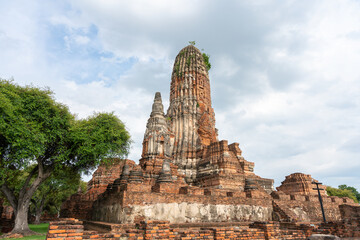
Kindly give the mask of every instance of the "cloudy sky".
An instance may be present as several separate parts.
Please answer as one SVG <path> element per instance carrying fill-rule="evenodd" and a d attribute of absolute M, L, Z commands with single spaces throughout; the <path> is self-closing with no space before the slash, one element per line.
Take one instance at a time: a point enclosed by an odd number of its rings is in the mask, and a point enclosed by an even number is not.
<path fill-rule="evenodd" d="M 360 188 L 360 1 L 335 0 L 311 1 L 270 1 L 160 0 L 142 1 L 138 0 L 124 1 L 113 0 L 29 1 L 12 1 L 0 0 L 0 78 L 12 78 L 21 85 L 30 84 L 41 87 L 48 86 L 54 91 L 57 100 L 68 105 L 71 111 L 81 118 L 99 111 L 114 111 L 126 125 L 134 141 L 129 158 L 137 161 L 140 157 L 142 140 L 155 91 L 161 91 L 166 110 L 168 106 L 172 66 L 177 53 L 191 41 L 196 41 L 196 46 L 209 54 L 212 67 L 210 71 L 212 101 L 216 116 L 219 139 L 227 139 L 229 143 L 239 142 L 245 158 L 255 163 L 255 172 L 262 177 L 273 178 L 277 187 L 289 173 L 300 172 L 309 174 L 327 185 L 336 186 L 345 184 Z"/>

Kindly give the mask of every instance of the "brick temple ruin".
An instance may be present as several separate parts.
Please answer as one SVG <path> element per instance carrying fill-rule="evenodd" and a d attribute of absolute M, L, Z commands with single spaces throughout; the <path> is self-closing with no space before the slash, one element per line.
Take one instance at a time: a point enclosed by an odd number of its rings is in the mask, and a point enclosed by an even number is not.
<path fill-rule="evenodd" d="M 182 49 L 176 57 L 171 78 L 170 95 L 170 105 L 165 115 L 160 92 L 156 93 L 144 135 L 142 155 L 138 165 L 133 160 L 118 160 L 110 167 L 100 166 L 89 183 L 87 192 L 75 194 L 63 204 L 61 212 L 62 221 L 51 223 L 47 239 L 75 236 L 84 239 L 95 237 L 101 239 L 109 238 L 116 239 L 274 239 L 303 239 L 315 232 L 336 234 L 343 236 L 359 236 L 359 205 L 348 198 L 329 197 L 324 190 L 321 191 L 327 220 L 332 223 L 321 224 L 322 215 L 318 198 L 310 175 L 295 173 L 286 177 L 281 186 L 274 190 L 273 180 L 260 177 L 254 173 L 254 163 L 244 159 L 238 143 L 229 144 L 226 140 L 219 141 L 215 121 L 215 116 L 211 101 L 209 76 L 201 52 L 195 47 L 191 45 Z"/>

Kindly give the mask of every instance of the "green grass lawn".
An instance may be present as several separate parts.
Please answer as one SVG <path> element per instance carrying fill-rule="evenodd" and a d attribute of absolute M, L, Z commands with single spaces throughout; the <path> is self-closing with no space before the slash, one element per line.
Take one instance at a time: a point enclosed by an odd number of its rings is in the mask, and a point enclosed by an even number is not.
<path fill-rule="evenodd" d="M 25 240 L 45 240 L 46 238 L 46 234 L 48 230 L 49 224 L 50 223 L 44 223 L 37 225 L 33 224 L 29 224 L 29 226 L 31 230 L 42 234 L 43 235 L 34 235 L 21 238 L 11 238 L 8 240 L 18 240 L 16 239 Z"/>

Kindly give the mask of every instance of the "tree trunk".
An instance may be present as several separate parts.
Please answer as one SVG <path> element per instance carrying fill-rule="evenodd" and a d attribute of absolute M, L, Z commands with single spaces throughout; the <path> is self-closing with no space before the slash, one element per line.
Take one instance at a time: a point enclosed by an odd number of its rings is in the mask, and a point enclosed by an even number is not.
<path fill-rule="evenodd" d="M 19 193 L 18 199 L 16 199 L 13 189 L 10 189 L 6 182 L 0 185 L 0 189 L 7 198 L 14 209 L 15 217 L 15 224 L 14 228 L 11 232 L 11 234 L 16 233 L 24 235 L 24 236 L 38 234 L 38 233 L 31 231 L 28 225 L 28 214 L 30 201 L 33 195 L 40 185 L 42 183 L 51 175 L 52 168 L 50 166 L 46 172 L 41 161 L 43 159 L 37 159 L 38 165 L 31 171 L 21 189 Z M 37 171 L 37 176 L 32 183 L 30 183 L 32 178 Z"/>
<path fill-rule="evenodd" d="M 40 224 L 40 219 L 42 215 L 44 205 L 45 201 L 45 198 L 43 197 L 40 202 L 39 205 L 35 205 L 35 219 L 34 224 Z"/>
<path fill-rule="evenodd" d="M 60 218 L 60 210 L 62 209 L 55 206 L 55 208 L 57 212 L 57 218 Z"/>
<path fill-rule="evenodd" d="M 30 199 L 28 198 L 26 199 L 22 198 L 24 199 L 19 199 L 18 204 L 18 206 L 15 217 L 15 225 L 13 231 L 12 229 L 12 233 L 21 233 L 19 234 L 26 235 L 34 233 L 30 230 L 30 229 L 28 225 L 28 212 L 30 201 Z"/>
<path fill-rule="evenodd" d="M 38 211 L 38 209 L 35 214 L 35 219 L 34 224 L 40 224 L 40 220 L 42 211 Z"/>
<path fill-rule="evenodd" d="M 10 233 L 18 233 L 24 235 L 24 236 L 38 234 L 37 232 L 31 231 L 28 225 L 28 215 L 29 205 L 32 197 L 35 192 L 43 181 L 44 181 L 51 175 L 51 171 L 44 172 L 43 167 L 41 162 L 38 162 L 39 164 L 38 176 L 35 179 L 29 186 L 31 176 L 28 176 L 26 182 L 23 186 L 19 193 L 19 197 L 18 199 L 15 217 L 15 224 L 14 229 Z"/>

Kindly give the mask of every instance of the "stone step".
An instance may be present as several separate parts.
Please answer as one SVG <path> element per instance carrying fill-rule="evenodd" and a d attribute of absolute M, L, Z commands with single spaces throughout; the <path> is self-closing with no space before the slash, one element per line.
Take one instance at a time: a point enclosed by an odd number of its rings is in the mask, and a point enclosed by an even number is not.
<path fill-rule="evenodd" d="M 111 225 L 103 223 L 97 222 L 88 221 L 84 221 L 84 229 L 87 231 L 92 232 L 92 231 L 100 233 L 107 233 L 111 231 Z"/>
<path fill-rule="evenodd" d="M 94 231 L 96 231 L 100 233 L 120 233 L 130 229 L 136 229 L 136 228 L 135 224 L 122 224 L 112 223 L 93 221 L 84 221 L 84 226 L 85 230 Z"/>

